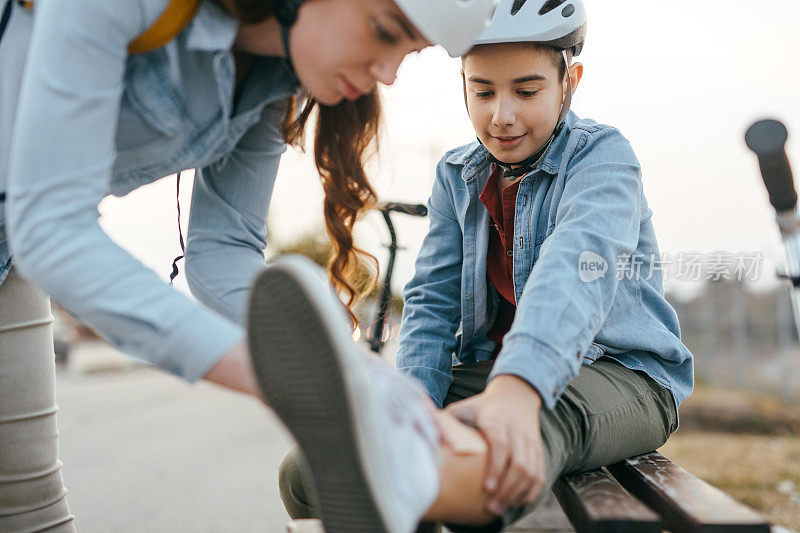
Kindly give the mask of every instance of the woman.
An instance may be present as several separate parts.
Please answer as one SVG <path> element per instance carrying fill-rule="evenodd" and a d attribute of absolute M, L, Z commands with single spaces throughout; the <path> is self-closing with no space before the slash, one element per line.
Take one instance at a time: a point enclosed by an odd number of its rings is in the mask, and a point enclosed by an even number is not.
<path fill-rule="evenodd" d="M 36 3 L 35 17 L 14 4 L 0 47 L 0 151 L 5 199 L 0 216 L 0 439 L 0 530 L 73 530 L 72 519 L 65 499 L 57 453 L 51 320 L 47 293 L 124 351 L 193 382 L 200 378 L 252 395 L 259 395 L 247 355 L 243 325 L 248 285 L 264 264 L 265 220 L 279 159 L 287 142 L 300 142 L 310 110 L 319 107 L 314 153 L 325 191 L 325 219 L 336 248 L 329 275 L 353 300 L 357 293 L 348 278 L 357 257 L 350 233 L 356 216 L 375 199 L 362 168 L 362 157 L 377 132 L 379 116 L 376 82 L 391 83 L 405 54 L 441 42 L 453 56 L 466 50 L 491 14 L 492 0 L 429 2 L 418 0 L 205 1 L 183 32 L 161 49 L 141 55 L 128 55 L 127 45 L 155 22 L 168 0 L 105 1 L 101 0 L 50 1 Z M 205 308 L 172 289 L 107 237 L 98 224 L 97 204 L 108 193 L 121 196 L 142 185 L 185 168 L 197 168 L 186 252 L 186 275 L 191 289 Z M 295 117 L 293 102 L 299 88 L 307 95 L 304 110 Z"/>

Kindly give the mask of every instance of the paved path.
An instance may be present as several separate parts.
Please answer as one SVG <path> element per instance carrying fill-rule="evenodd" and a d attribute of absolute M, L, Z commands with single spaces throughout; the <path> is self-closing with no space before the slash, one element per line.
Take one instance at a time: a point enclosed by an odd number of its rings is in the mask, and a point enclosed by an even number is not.
<path fill-rule="evenodd" d="M 291 439 L 274 416 L 255 402 L 205 384 L 192 387 L 178 380 L 149 369 L 140 368 L 128 371 L 87 374 L 61 372 L 58 378 L 59 423 L 64 476 L 70 504 L 76 516 L 79 532 L 281 532 L 288 518 L 280 501 L 277 488 L 277 468 L 283 456 L 291 447 Z"/>

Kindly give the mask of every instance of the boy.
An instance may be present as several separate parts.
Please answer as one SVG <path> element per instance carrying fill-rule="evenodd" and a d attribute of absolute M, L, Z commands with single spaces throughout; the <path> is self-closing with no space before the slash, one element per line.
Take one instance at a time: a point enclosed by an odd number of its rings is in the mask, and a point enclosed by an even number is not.
<path fill-rule="evenodd" d="M 502 0 L 486 33 L 462 60 L 465 101 L 478 141 L 448 152 L 440 163 L 429 203 L 430 227 L 416 263 L 416 273 L 404 291 L 405 304 L 397 360 L 398 369 L 418 379 L 436 404 L 479 431 L 489 448 L 474 454 L 483 461 L 477 472 L 470 464 L 461 468 L 473 475 L 455 479 L 451 453 L 461 441 L 441 446 L 445 459 L 439 470 L 440 491 L 424 517 L 462 524 L 448 526 L 454 531 L 499 531 L 528 511 L 561 474 L 599 467 L 661 446 L 677 427 L 677 406 L 690 394 L 693 384 L 692 355 L 680 340 L 676 314 L 663 297 L 662 278 L 654 262 L 658 252 L 649 209 L 643 195 L 639 165 L 628 143 L 616 129 L 579 118 L 568 107 L 583 73 L 582 65 L 568 63 L 583 47 L 586 20 L 581 0 Z M 291 454 L 281 467 L 282 496 L 292 516 L 314 516 L 306 468 Z M 637 259 L 637 275 L 616 275 L 632 255 Z M 400 473 L 395 478 L 414 476 L 414 455 L 404 461 L 411 473 Z M 479 501 L 487 514 L 469 513 Z M 370 471 L 369 461 L 361 459 L 361 468 Z"/>

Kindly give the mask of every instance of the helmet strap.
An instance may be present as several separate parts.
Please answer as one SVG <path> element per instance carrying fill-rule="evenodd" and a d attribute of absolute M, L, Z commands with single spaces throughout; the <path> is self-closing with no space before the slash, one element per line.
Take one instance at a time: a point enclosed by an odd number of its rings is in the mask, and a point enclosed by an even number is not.
<path fill-rule="evenodd" d="M 292 27 L 296 21 L 300 5 L 303 3 L 303 0 L 276 0 L 274 7 L 274 13 L 281 26 L 281 35 L 286 58 L 292 71 L 294 72 L 294 68 L 289 45 L 290 32 Z"/>
<path fill-rule="evenodd" d="M 556 129 L 558 132 L 570 109 L 572 96 L 571 82 L 571 78 L 569 70 L 569 63 L 566 49 L 562 51 L 562 56 L 565 66 L 565 73 L 567 77 L 567 89 L 566 94 L 562 103 L 561 109 L 557 123 Z"/>
<path fill-rule="evenodd" d="M 560 128 L 558 128 L 550 137 L 546 143 L 538 150 L 533 154 L 521 161 L 512 163 L 499 160 L 494 156 L 490 152 L 488 157 L 490 161 L 502 169 L 504 178 L 511 180 L 515 180 L 520 177 L 534 170 L 542 161 Z M 477 140 L 480 144 L 480 139 Z"/>

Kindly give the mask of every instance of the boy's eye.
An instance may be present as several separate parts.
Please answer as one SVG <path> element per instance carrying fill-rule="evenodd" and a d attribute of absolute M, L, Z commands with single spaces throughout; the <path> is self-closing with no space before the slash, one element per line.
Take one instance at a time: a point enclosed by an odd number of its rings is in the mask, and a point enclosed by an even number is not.
<path fill-rule="evenodd" d="M 490 91 L 479 91 L 474 94 L 478 98 L 487 98 L 491 97 L 493 93 Z"/>
<path fill-rule="evenodd" d="M 399 43 L 399 38 L 391 33 L 387 30 L 379 23 L 375 21 L 375 31 L 377 36 L 379 40 L 387 44 L 392 45 Z"/>
<path fill-rule="evenodd" d="M 529 91 L 531 90 L 520 90 L 519 89 L 518 94 L 523 97 L 531 97 L 535 96 L 538 92 L 537 90 Z"/>

